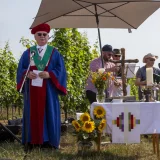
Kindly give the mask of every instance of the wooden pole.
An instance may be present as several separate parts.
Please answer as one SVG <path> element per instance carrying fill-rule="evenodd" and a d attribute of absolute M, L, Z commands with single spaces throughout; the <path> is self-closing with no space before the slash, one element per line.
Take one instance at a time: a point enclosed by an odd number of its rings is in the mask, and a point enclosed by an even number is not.
<path fill-rule="evenodd" d="M 125 67 L 125 63 L 137 63 L 140 61 L 137 59 L 130 59 L 126 60 L 125 57 L 125 49 L 123 48 L 121 48 L 122 59 L 120 60 L 109 60 L 109 62 L 116 63 L 121 63 L 121 67 L 122 77 L 122 82 L 123 92 L 123 96 L 126 96 L 127 94 L 127 93 L 126 86 L 127 88 L 126 82 L 126 78 Z"/>
<path fill-rule="evenodd" d="M 156 153 L 155 142 L 155 134 L 152 134 L 153 146 L 153 153 L 155 154 Z"/>
<path fill-rule="evenodd" d="M 160 135 L 156 134 L 156 140 L 157 152 L 157 157 L 159 157 L 159 136 Z"/>
<path fill-rule="evenodd" d="M 154 154 L 157 153 L 157 157 L 159 158 L 159 135 L 157 133 L 153 133 L 155 134 L 152 134 L 153 144 L 153 152 Z"/>
<path fill-rule="evenodd" d="M 121 48 L 122 60 L 121 59 L 122 63 L 121 61 L 122 68 L 121 66 L 122 76 L 122 84 L 123 92 L 123 96 L 126 96 L 127 94 L 126 86 L 127 88 L 126 81 L 125 68 L 125 49 L 123 48 Z"/>

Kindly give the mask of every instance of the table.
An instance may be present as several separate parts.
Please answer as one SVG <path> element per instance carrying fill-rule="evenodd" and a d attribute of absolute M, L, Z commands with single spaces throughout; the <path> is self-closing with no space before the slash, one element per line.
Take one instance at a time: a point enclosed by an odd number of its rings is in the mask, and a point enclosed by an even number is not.
<path fill-rule="evenodd" d="M 160 134 L 160 102 L 126 102 L 122 104 L 125 106 L 130 105 L 132 105 L 134 108 L 134 105 L 140 105 L 140 127 L 141 131 L 139 132 L 142 134 L 154 134 L 155 132 Z M 99 103 L 95 102 L 93 103 L 92 104 L 90 110 L 91 117 L 93 118 L 93 111 L 94 107 L 99 106 L 103 106 L 106 111 L 107 114 L 106 115 L 107 124 L 106 133 L 112 133 L 112 109 L 113 107 L 123 103 Z"/>
<path fill-rule="evenodd" d="M 104 132 L 108 133 L 112 133 L 112 108 L 115 106 L 122 106 L 122 104 L 127 107 L 128 106 L 133 106 L 139 105 L 140 107 L 140 134 L 152 134 L 153 140 L 153 150 L 155 154 L 157 151 L 157 155 L 159 158 L 159 135 L 157 134 L 160 134 L 160 102 L 134 102 L 116 103 L 101 103 L 93 102 L 90 109 L 90 114 L 93 119 L 93 113 L 94 107 L 99 106 L 101 106 L 105 108 L 106 114 L 107 126 Z M 100 147 L 100 144 L 99 145 Z"/>

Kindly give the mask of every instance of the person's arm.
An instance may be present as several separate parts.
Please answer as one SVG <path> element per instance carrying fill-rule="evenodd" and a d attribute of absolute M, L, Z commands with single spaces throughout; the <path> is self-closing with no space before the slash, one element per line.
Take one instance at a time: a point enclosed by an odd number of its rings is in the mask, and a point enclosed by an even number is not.
<path fill-rule="evenodd" d="M 47 71 L 49 75 L 49 82 L 53 82 L 52 83 L 56 88 L 59 94 L 64 95 L 68 94 L 67 93 L 67 75 L 65 67 L 65 62 L 64 64 L 63 56 L 55 49 L 54 48 L 54 53 L 52 53 L 50 61 L 48 65 L 48 71 Z"/>
<path fill-rule="evenodd" d="M 136 78 L 135 85 L 137 86 L 146 85 L 146 81 L 141 81 L 141 78 Z"/>
<path fill-rule="evenodd" d="M 106 72 L 117 72 L 119 70 L 119 66 L 118 68 L 115 64 L 112 64 L 112 67 L 108 68 L 105 69 Z"/>
<path fill-rule="evenodd" d="M 98 59 L 93 60 L 90 64 L 90 71 L 94 72 L 98 72 L 99 67 L 100 69 L 100 63 L 99 65 Z"/>
<path fill-rule="evenodd" d="M 118 80 L 114 81 L 114 85 L 117 87 L 123 86 L 122 85 L 122 79 L 116 79 Z"/>
<path fill-rule="evenodd" d="M 141 81 L 142 77 L 142 72 L 140 68 L 139 68 L 136 74 L 136 78 L 135 85 L 138 86 L 146 85 L 146 79 L 145 81 Z"/>
<path fill-rule="evenodd" d="M 115 72 L 116 71 L 116 67 L 114 66 L 111 68 L 106 68 L 105 71 L 108 72 Z"/>

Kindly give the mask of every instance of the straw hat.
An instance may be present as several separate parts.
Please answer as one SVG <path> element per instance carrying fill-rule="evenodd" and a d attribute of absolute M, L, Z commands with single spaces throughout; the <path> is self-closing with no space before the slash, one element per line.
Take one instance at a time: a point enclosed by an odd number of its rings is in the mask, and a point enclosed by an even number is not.
<path fill-rule="evenodd" d="M 156 60 L 157 58 L 158 60 L 158 56 L 154 55 L 150 53 L 146 55 L 143 57 L 143 63 L 146 63 L 146 59 L 148 58 L 152 58 Z"/>

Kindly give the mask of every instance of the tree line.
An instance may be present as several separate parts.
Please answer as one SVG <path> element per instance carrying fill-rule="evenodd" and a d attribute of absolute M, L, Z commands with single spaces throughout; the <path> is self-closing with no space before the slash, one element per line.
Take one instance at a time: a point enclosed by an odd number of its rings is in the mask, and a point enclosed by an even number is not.
<path fill-rule="evenodd" d="M 65 119 L 67 119 L 67 113 L 70 112 L 80 111 L 84 112 L 88 109 L 89 103 L 85 95 L 85 88 L 86 80 L 88 76 L 89 72 L 89 67 L 90 61 L 99 56 L 97 49 L 97 41 L 92 49 L 89 44 L 87 36 L 85 33 L 80 33 L 77 29 L 73 29 L 69 28 L 68 29 L 64 28 L 65 29 L 53 29 L 53 36 L 51 42 L 49 42 L 50 45 L 55 47 L 63 55 L 67 72 L 67 88 L 68 94 L 65 96 L 60 96 L 60 102 L 62 110 L 65 112 Z M 12 53 L 9 48 L 9 43 L 6 43 L 5 47 L 0 49 L 0 105 L 1 109 L 6 108 L 8 113 L 8 108 L 14 105 L 15 106 L 22 108 L 23 104 L 22 95 L 16 91 L 16 74 L 18 62 L 14 57 Z M 26 49 L 33 45 L 37 44 L 35 41 L 23 38 L 21 38 L 20 42 Z M 129 81 L 132 87 L 131 92 L 134 95 L 138 93 L 134 85 L 134 79 Z M 7 118 L 8 120 L 8 115 Z"/>
<path fill-rule="evenodd" d="M 96 57 L 98 57 L 98 53 L 96 43 L 92 49 L 89 44 L 88 39 L 85 33 L 81 33 L 76 29 L 54 29 L 53 32 L 53 37 L 51 42 L 49 42 L 50 45 L 55 47 L 63 55 L 67 72 L 67 88 L 68 94 L 65 96 L 60 96 L 60 101 L 61 107 L 65 112 L 66 119 L 68 112 L 73 112 L 76 110 L 82 111 L 86 111 L 89 104 L 85 96 L 85 89 L 84 89 L 88 75 L 89 71 L 89 67 L 90 61 Z M 10 51 L 8 42 L 3 49 L 0 49 L 0 87 L 0 106 L 4 108 L 8 108 L 14 105 L 15 106 L 22 107 L 23 105 L 22 95 L 16 91 L 16 74 L 18 62 L 15 59 L 12 52 Z M 21 38 L 20 42 L 26 49 L 33 45 L 37 44 L 35 41 L 23 38 Z"/>

